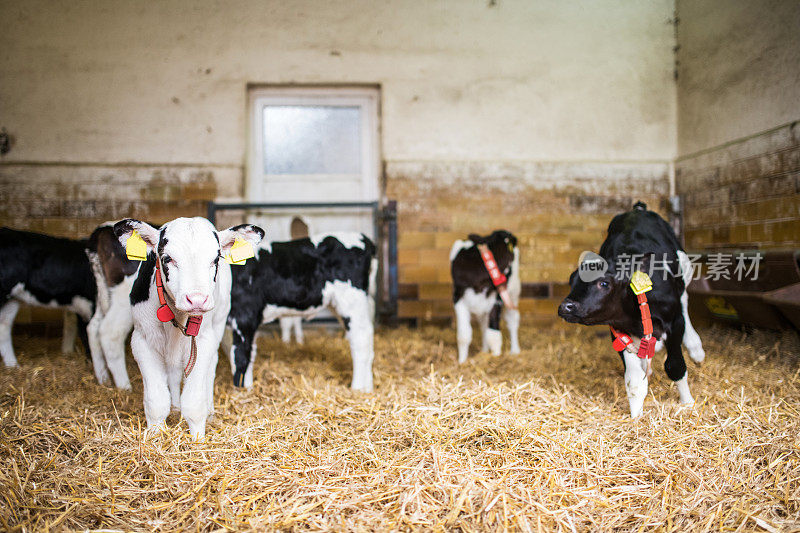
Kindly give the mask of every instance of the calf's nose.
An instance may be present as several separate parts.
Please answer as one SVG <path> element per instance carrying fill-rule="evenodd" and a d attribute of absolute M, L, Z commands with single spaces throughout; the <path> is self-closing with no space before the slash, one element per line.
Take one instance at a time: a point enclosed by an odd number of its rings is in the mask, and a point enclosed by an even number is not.
<path fill-rule="evenodd" d="M 194 309 L 203 309 L 208 300 L 209 295 L 199 292 L 194 292 L 186 295 L 185 297 L 189 305 Z"/>
<path fill-rule="evenodd" d="M 571 300 L 564 299 L 559 307 L 559 315 L 570 314 L 574 313 L 578 308 L 578 303 Z"/>

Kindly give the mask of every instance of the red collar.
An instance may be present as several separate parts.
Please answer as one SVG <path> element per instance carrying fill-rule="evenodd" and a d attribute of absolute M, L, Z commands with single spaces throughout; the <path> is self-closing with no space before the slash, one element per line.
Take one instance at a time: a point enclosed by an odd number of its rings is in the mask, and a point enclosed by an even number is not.
<path fill-rule="evenodd" d="M 501 272 L 497 263 L 491 251 L 486 244 L 478 244 L 477 246 L 485 267 L 502 300 L 508 309 L 516 309 L 507 290 L 507 277 Z"/>
<path fill-rule="evenodd" d="M 646 293 L 643 292 L 637 295 L 637 300 L 639 304 L 643 329 L 643 335 L 637 353 L 638 357 L 644 359 L 650 359 L 654 357 L 656 339 L 652 336 L 653 330 L 649 306 L 647 299 Z M 614 338 L 612 345 L 615 350 L 619 352 L 624 350 L 633 343 L 632 338 L 623 332 L 621 332 L 610 326 L 610 329 Z"/>
<path fill-rule="evenodd" d="M 189 360 L 184 370 L 184 376 L 187 377 L 191 372 L 195 364 L 197 352 L 196 345 L 196 337 L 199 332 L 200 326 L 202 322 L 202 316 L 198 315 L 190 315 L 187 320 L 186 326 L 182 326 L 178 323 L 172 310 L 166 301 L 161 274 L 160 258 L 156 257 L 155 261 L 156 269 L 155 281 L 160 305 L 156 313 L 157 318 L 162 322 L 170 322 L 186 336 L 191 337 L 191 344 Z"/>

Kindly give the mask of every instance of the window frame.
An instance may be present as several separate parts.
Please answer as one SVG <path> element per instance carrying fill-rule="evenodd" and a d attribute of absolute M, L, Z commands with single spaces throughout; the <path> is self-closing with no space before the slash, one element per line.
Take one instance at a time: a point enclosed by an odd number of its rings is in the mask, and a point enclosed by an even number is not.
<path fill-rule="evenodd" d="M 380 199 L 380 176 L 381 160 L 379 146 L 379 87 L 309 87 L 287 86 L 261 86 L 248 88 L 248 138 L 249 154 L 247 158 L 245 194 L 248 202 L 276 202 L 281 203 L 326 201 L 325 197 L 312 199 L 282 198 L 272 195 L 268 197 L 266 189 L 267 181 L 277 182 L 301 179 L 332 177 L 342 178 L 356 175 L 326 174 L 297 175 L 287 174 L 267 174 L 264 167 L 263 108 L 270 105 L 359 107 L 361 111 L 361 172 L 357 194 L 338 200 L 345 201 L 376 201 Z"/>

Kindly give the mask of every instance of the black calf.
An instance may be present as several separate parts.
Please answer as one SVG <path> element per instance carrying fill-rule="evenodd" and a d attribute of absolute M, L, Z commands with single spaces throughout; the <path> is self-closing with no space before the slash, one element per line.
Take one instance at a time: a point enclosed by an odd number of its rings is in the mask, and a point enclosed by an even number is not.
<path fill-rule="evenodd" d="M 704 359 L 701 341 L 692 327 L 688 315 L 688 298 L 685 289 L 692 272 L 690 261 L 680 245 L 671 227 L 657 214 L 648 210 L 644 203 L 638 202 L 631 211 L 616 216 L 609 225 L 607 238 L 601 247 L 599 255 L 607 264 L 607 271 L 593 276 L 588 269 L 575 270 L 570 278 L 571 292 L 561 303 L 558 313 L 565 321 L 587 325 L 607 324 L 616 330 L 632 337 L 633 342 L 619 352 L 625 365 L 625 380 L 632 417 L 640 416 L 647 391 L 647 378 L 649 374 L 649 359 L 637 357 L 639 341 L 645 334 L 641 307 L 630 285 L 631 277 L 635 269 L 647 273 L 652 281 L 652 289 L 645 293 L 651 316 L 654 339 L 666 338 L 667 355 L 665 370 L 670 379 L 676 382 L 681 401 L 688 404 L 693 402 L 686 380 L 686 367 L 681 348 L 681 342 L 685 343 L 692 358 L 698 362 Z"/>

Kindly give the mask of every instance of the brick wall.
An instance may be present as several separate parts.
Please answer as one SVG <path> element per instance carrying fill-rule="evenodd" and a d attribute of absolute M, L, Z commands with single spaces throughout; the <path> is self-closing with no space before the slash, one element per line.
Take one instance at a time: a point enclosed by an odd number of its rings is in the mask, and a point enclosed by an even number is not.
<path fill-rule="evenodd" d="M 523 296 L 520 306 L 524 322 L 548 325 L 557 320 L 556 307 L 567 291 L 567 282 L 582 250 L 597 250 L 605 237 L 605 231 L 611 218 L 641 199 L 654 209 L 661 210 L 668 187 L 666 164 L 619 164 L 521 163 L 517 164 L 404 162 L 387 164 L 386 195 L 398 201 L 398 265 L 400 289 L 399 314 L 402 320 L 418 323 L 450 323 L 453 315 L 452 290 L 449 268 L 449 252 L 454 239 L 464 239 L 471 232 L 484 234 L 499 228 L 511 230 L 519 239 Z"/>
<path fill-rule="evenodd" d="M 767 249 L 800 248 L 800 125 L 796 122 L 759 135 L 681 158 L 676 162 L 676 187 L 684 202 L 684 232 L 686 249 L 693 251 L 750 248 Z"/>
<path fill-rule="evenodd" d="M 470 232 L 485 233 L 501 227 L 514 232 L 519 238 L 523 287 L 522 314 L 526 323 L 553 323 L 558 302 L 566 293 L 567 281 L 581 251 L 600 247 L 610 218 L 640 199 L 659 210 L 667 193 L 667 165 L 662 163 L 623 164 L 605 163 L 463 163 L 389 162 L 386 166 L 385 196 L 398 201 L 400 317 L 414 323 L 450 323 L 453 315 L 448 255 L 454 239 L 464 239 Z M 101 222 L 131 216 L 159 224 L 179 216 L 204 216 L 209 199 L 241 196 L 242 171 L 240 167 L 176 165 L 64 165 L 0 164 L 0 225 L 75 238 L 85 237 Z M 27 307 L 20 311 L 19 322 L 57 321 L 61 312 Z"/>

